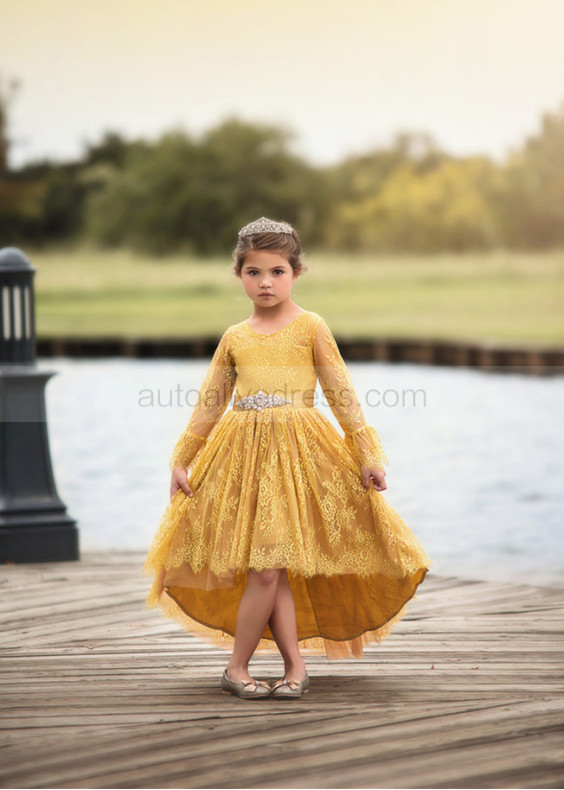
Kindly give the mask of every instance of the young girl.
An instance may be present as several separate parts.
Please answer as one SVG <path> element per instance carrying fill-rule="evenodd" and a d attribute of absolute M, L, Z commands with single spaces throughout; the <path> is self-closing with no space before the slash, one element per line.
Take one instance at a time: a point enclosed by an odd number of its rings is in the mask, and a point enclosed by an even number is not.
<path fill-rule="evenodd" d="M 309 689 L 309 677 L 299 648 L 334 659 L 363 656 L 363 646 L 381 641 L 401 617 L 432 564 L 418 540 L 381 494 L 386 488 L 384 464 L 388 462 L 375 428 L 367 424 L 349 374 L 330 329 L 320 314 L 300 308 L 291 298 L 292 287 L 303 269 L 299 237 L 291 225 L 262 217 L 239 230 L 234 269 L 254 307 L 251 318 L 229 326 L 220 339 L 203 382 L 196 407 L 170 458 L 171 498 L 142 570 L 155 578 L 147 598 L 147 607 L 159 606 L 187 630 L 233 650 L 220 684 L 223 691 L 247 698 L 300 696 Z M 274 642 L 284 659 L 285 675 L 272 686 L 249 675 L 249 661 L 255 652 L 276 652 Z M 328 404 L 343 430 L 344 438 L 315 404 L 318 379 Z M 225 412 L 235 390 L 234 406 Z"/>

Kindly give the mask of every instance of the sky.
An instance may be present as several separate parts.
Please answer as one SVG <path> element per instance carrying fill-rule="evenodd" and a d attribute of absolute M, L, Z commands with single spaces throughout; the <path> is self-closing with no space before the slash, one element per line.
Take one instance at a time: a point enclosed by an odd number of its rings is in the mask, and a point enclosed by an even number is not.
<path fill-rule="evenodd" d="M 564 103 L 564 0 L 284 0 L 149 0 L 3 0 L 0 12 L 0 89 L 6 94 L 8 81 L 17 78 L 21 84 L 9 106 L 10 167 L 46 157 L 59 162 L 80 157 L 86 145 L 100 140 L 106 130 L 118 131 L 129 138 L 155 139 L 168 130 L 181 128 L 196 137 L 234 114 L 243 120 L 284 125 L 295 133 L 291 148 L 315 164 L 328 164 L 391 142 L 397 131 L 428 132 L 439 146 L 456 155 L 485 153 L 500 160 L 538 131 L 543 113 L 559 111 Z"/>

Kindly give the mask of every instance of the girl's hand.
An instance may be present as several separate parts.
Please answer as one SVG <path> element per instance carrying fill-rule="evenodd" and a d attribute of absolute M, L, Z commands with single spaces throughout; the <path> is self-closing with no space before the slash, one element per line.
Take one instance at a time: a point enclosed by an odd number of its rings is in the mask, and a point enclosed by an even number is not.
<path fill-rule="evenodd" d="M 387 489 L 385 478 L 386 473 L 385 470 L 375 466 L 362 466 L 361 471 L 363 484 L 366 488 L 370 488 L 371 480 L 375 490 L 382 491 Z"/>
<path fill-rule="evenodd" d="M 188 484 L 187 468 L 180 466 L 174 469 L 171 479 L 170 492 L 170 499 L 181 489 L 189 496 L 193 496 L 193 492 Z"/>

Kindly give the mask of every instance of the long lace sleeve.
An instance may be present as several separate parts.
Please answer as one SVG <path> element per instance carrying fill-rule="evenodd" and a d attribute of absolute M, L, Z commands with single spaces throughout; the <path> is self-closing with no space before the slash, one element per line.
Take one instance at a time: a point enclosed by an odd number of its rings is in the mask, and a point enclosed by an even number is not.
<path fill-rule="evenodd" d="M 179 438 L 174 448 L 169 464 L 171 471 L 179 466 L 186 467 L 190 465 L 204 445 L 209 434 L 224 412 L 230 400 L 236 381 L 236 371 L 234 361 L 229 349 L 228 333 L 224 333 L 215 351 L 199 392 L 198 399 L 186 428 Z"/>
<path fill-rule="evenodd" d="M 361 466 L 376 466 L 381 469 L 389 462 L 382 447 L 379 435 L 375 428 L 367 423 L 349 372 L 341 355 L 337 344 L 326 322 L 321 318 L 316 328 L 313 343 L 314 361 L 318 378 L 328 403 L 345 434 L 345 442 Z"/>

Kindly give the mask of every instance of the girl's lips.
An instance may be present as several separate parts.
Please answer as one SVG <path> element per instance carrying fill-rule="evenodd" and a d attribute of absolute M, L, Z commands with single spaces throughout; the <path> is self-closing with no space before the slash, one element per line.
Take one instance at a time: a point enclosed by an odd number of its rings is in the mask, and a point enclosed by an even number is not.
<path fill-rule="evenodd" d="M 273 296 L 273 294 L 266 293 L 262 293 L 258 295 L 261 295 L 259 296 L 268 297 Z"/>

